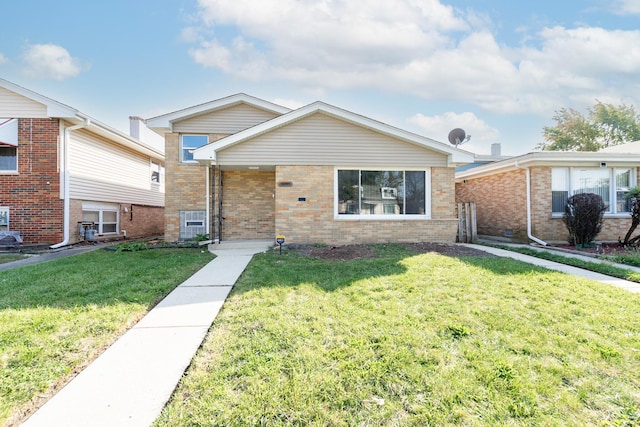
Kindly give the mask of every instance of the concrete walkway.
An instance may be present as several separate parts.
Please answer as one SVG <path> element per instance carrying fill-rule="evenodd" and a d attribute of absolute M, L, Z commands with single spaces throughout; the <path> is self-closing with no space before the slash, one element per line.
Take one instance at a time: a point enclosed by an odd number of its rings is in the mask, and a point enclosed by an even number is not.
<path fill-rule="evenodd" d="M 22 425 L 26 427 L 47 426 L 53 427 L 148 426 L 157 418 L 194 356 L 233 286 L 248 264 L 255 253 L 264 252 L 273 245 L 273 240 L 210 245 L 210 249 L 217 257 L 179 286 L 157 305 L 147 315 L 37 411 Z"/>
<path fill-rule="evenodd" d="M 507 250 L 482 245 L 468 244 L 460 244 L 466 246 L 481 250 L 498 256 L 511 258 L 550 269 L 585 278 L 609 284 L 636 293 L 640 293 L 640 283 L 633 282 L 617 278 L 571 266 Z M 518 247 L 524 247 L 538 251 L 542 251 L 551 252 L 561 256 L 578 259 L 589 262 L 606 264 L 633 271 L 640 272 L 640 268 L 626 265 L 616 264 L 599 259 L 569 252 L 560 252 L 542 248 L 525 245 L 511 245 Z M 509 246 L 503 243 L 499 244 Z"/>

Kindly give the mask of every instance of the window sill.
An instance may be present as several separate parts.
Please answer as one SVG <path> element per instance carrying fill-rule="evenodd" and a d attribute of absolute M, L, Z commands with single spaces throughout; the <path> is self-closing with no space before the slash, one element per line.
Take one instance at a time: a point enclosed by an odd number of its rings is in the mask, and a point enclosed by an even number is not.
<path fill-rule="evenodd" d="M 17 170 L 15 171 L 4 170 L 0 170 L 0 175 L 17 175 L 19 174 Z"/>
<path fill-rule="evenodd" d="M 337 216 L 334 216 L 334 220 L 341 221 L 405 221 L 428 220 L 432 219 L 426 215 L 356 215 L 342 214 Z"/>
<path fill-rule="evenodd" d="M 624 218 L 626 219 L 631 218 L 631 213 L 624 212 L 626 213 L 614 213 L 616 214 L 609 213 L 605 213 L 603 217 L 606 219 L 609 218 L 615 219 L 616 218 Z M 561 219 L 563 218 L 563 214 L 561 213 L 552 213 L 551 218 L 554 219 Z"/>

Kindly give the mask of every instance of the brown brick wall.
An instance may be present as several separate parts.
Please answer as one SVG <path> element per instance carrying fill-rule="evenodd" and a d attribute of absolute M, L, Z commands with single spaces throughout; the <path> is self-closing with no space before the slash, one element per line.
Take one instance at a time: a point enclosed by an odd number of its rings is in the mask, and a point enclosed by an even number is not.
<path fill-rule="evenodd" d="M 285 235 L 287 243 L 307 243 L 344 244 L 376 242 L 419 242 L 423 241 L 442 242 L 455 242 L 457 230 L 457 220 L 454 213 L 454 200 L 453 171 L 445 169 L 432 168 L 432 220 L 381 221 L 377 220 L 334 220 L 334 168 L 330 166 L 281 166 L 276 168 L 276 233 Z M 292 182 L 292 187 L 278 187 L 277 182 Z M 451 183 L 447 192 L 447 182 Z M 298 200 L 305 197 L 305 201 Z"/>
<path fill-rule="evenodd" d="M 119 204 L 120 218 L 119 226 L 120 230 L 118 237 L 124 237 L 123 229 L 126 230 L 126 238 L 135 238 L 161 236 L 164 231 L 164 208 L 160 207 L 133 204 Z M 83 239 L 79 232 L 79 224 L 82 220 L 82 201 L 73 199 L 70 202 L 70 230 L 69 243 L 72 244 L 82 241 Z M 105 239 L 111 239 L 115 237 L 114 235 L 106 235 L 104 236 L 96 236 L 96 240 Z M 124 212 L 125 206 L 128 212 Z"/>
<path fill-rule="evenodd" d="M 468 180 L 456 184 L 456 201 L 461 202 L 476 201 L 478 234 L 504 237 L 506 230 L 512 230 L 515 239 L 524 242 L 529 241 L 527 234 L 526 201 L 526 179 L 525 170 L 518 170 Z M 551 217 L 551 167 L 531 167 L 530 171 L 531 175 L 531 229 L 533 236 L 550 243 L 567 241 L 568 233 L 561 217 Z M 630 217 L 615 218 L 605 217 L 602 232 L 596 237 L 600 241 L 617 241 L 619 237 L 623 237 L 630 224 Z"/>
<path fill-rule="evenodd" d="M 180 163 L 179 151 L 180 143 L 179 134 L 174 133 L 165 135 L 165 222 L 164 227 L 165 241 L 179 241 L 180 226 L 179 222 L 181 210 L 205 210 L 207 202 L 205 198 L 207 168 L 198 164 L 186 164 Z"/>
<path fill-rule="evenodd" d="M 59 195 L 60 190 L 58 154 L 59 121 L 55 119 L 19 119 L 18 128 L 18 175 L 0 174 L 0 206 L 8 206 L 10 210 L 10 229 L 20 232 L 25 244 L 52 244 L 60 242 L 63 238 L 63 202 Z"/>
<path fill-rule="evenodd" d="M 222 213 L 223 218 L 222 240 L 266 239 L 275 237 L 275 172 L 239 171 L 222 171 L 223 182 Z"/>
<path fill-rule="evenodd" d="M 131 204 L 120 205 L 120 230 L 122 235 L 122 230 L 126 230 L 127 238 L 133 238 L 155 236 L 159 236 L 163 234 L 164 230 L 164 208 L 160 207 Z M 125 206 L 129 212 L 124 212 Z"/>
<path fill-rule="evenodd" d="M 525 175 L 523 170 L 509 172 L 475 179 L 469 179 L 465 182 L 456 184 L 456 201 L 461 203 L 470 202 L 476 202 L 476 207 L 478 234 L 484 235 L 503 236 L 511 231 L 516 239 L 526 239 L 526 205 L 523 197 L 526 187 Z"/>

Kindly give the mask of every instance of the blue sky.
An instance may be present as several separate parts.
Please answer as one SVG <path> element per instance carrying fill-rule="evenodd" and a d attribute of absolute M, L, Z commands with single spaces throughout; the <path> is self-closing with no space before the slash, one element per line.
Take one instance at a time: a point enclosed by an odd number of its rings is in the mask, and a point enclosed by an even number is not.
<path fill-rule="evenodd" d="M 531 152 L 542 139 L 542 127 L 554 125 L 553 114 L 563 106 L 584 112 L 597 101 L 640 106 L 640 0 L 545 0 L 529 1 L 497 0 L 111 0 L 107 2 L 64 0 L 56 2 L 21 0 L 2 4 L 3 24 L 0 28 L 0 77 L 64 103 L 127 133 L 130 114 L 147 118 L 241 92 L 294 108 L 319 100 L 446 143 L 449 130 L 461 126 L 473 137 L 460 148 L 488 155 L 492 143 L 501 142 L 503 155 Z"/>

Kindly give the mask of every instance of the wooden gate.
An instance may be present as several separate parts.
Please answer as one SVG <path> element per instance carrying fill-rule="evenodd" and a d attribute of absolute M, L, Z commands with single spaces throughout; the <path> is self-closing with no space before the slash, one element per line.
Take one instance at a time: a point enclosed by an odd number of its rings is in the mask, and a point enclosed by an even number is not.
<path fill-rule="evenodd" d="M 476 202 L 467 202 L 465 203 L 458 203 L 458 216 L 459 220 L 457 241 L 463 243 L 475 243 L 477 240 L 476 208 Z"/>

